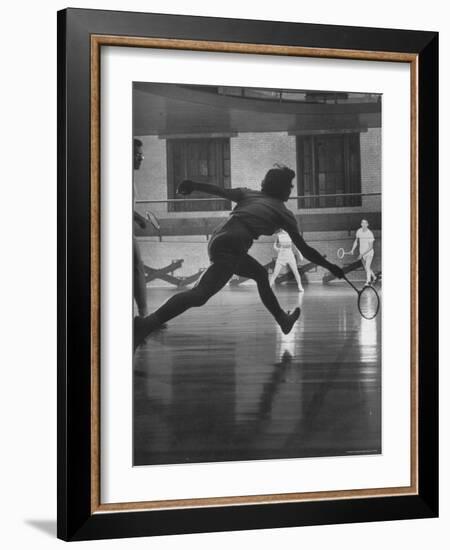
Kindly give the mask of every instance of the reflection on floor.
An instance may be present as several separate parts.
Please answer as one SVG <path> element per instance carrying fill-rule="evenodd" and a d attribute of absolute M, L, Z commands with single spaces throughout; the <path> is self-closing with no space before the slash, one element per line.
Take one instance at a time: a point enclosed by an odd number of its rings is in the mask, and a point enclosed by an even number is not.
<path fill-rule="evenodd" d="M 237 288 L 225 288 L 201 309 L 193 309 L 169 323 L 169 328 L 152 335 L 136 353 L 134 360 L 134 465 L 333 456 L 381 453 L 381 314 L 373 321 L 362 320 L 357 310 L 355 292 L 340 283 L 328 286 L 308 285 L 304 294 L 298 294 L 294 286 L 280 286 L 276 291 L 283 308 L 292 309 L 300 302 L 302 317 L 288 336 L 283 335 L 259 301 L 255 286 L 247 284 Z M 164 301 L 175 291 L 150 288 L 147 293 L 152 310 Z"/>

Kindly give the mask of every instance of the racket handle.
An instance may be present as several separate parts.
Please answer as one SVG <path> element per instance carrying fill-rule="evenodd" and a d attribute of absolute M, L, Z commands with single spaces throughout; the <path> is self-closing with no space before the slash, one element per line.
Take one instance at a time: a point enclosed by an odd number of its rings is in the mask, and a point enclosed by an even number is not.
<path fill-rule="evenodd" d="M 344 277 L 343 277 L 346 282 L 359 294 L 359 291 L 358 290 L 352 282 L 344 275 Z"/>

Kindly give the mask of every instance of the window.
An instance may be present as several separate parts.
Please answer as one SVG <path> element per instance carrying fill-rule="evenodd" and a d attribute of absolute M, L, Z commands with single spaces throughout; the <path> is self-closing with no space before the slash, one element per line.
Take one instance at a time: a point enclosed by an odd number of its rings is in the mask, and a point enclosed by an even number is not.
<path fill-rule="evenodd" d="M 297 136 L 297 159 L 298 195 L 304 197 L 311 195 L 311 198 L 302 198 L 298 200 L 298 208 L 306 208 L 361 206 L 361 196 L 346 196 L 346 194 L 361 193 L 360 142 L 360 134 L 356 133 Z"/>
<path fill-rule="evenodd" d="M 230 143 L 229 138 L 197 138 L 193 139 L 167 139 L 167 148 L 168 198 L 180 198 L 176 194 L 176 188 L 183 179 L 190 179 L 198 182 L 213 184 L 223 188 L 230 188 L 231 184 L 230 163 Z M 186 199 L 185 201 L 177 203 L 169 203 L 169 211 L 207 211 L 230 210 L 231 206 L 230 201 L 220 200 L 215 199 L 198 201 Z M 196 192 L 194 199 L 210 197 L 210 195 Z"/>

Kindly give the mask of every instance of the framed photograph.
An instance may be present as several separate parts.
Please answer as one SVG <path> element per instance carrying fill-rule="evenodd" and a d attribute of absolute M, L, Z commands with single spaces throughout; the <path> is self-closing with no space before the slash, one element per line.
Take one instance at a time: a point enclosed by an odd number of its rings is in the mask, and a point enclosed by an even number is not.
<path fill-rule="evenodd" d="M 350 27 L 75 9 L 58 12 L 58 538 L 79 540 L 437 517 L 438 513 L 437 273 L 438 35 L 433 32 Z"/>

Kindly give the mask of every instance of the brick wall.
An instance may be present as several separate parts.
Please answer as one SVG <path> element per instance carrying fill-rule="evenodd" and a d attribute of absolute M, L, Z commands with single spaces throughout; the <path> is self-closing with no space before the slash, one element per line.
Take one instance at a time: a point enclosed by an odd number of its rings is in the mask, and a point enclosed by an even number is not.
<path fill-rule="evenodd" d="M 232 187 L 248 187 L 254 189 L 259 189 L 263 178 L 266 173 L 276 162 L 284 164 L 296 171 L 296 141 L 294 136 L 290 136 L 285 133 L 249 133 L 239 135 L 235 138 L 231 138 L 230 145 Z M 293 184 L 296 185 L 296 179 Z"/>
<path fill-rule="evenodd" d="M 361 155 L 361 183 L 362 193 L 376 193 L 381 192 L 381 170 L 382 166 L 381 159 L 381 128 L 370 128 L 367 132 L 361 133 L 360 137 Z M 380 208 L 380 197 L 365 197 L 363 200 L 363 207 L 367 209 Z"/>
<path fill-rule="evenodd" d="M 277 161 L 296 169 L 296 138 L 285 133 L 239 134 L 230 139 L 231 163 L 231 178 L 233 187 L 243 186 L 258 189 L 265 172 Z M 305 227 L 319 227 L 319 230 L 305 234 L 305 239 L 332 261 L 337 261 L 336 254 L 338 248 L 342 246 L 347 250 L 352 246 L 354 232 L 359 224 L 355 217 L 363 216 L 369 211 L 376 213 L 381 209 L 381 197 L 366 197 L 361 207 L 308 210 L 299 212 L 295 200 L 290 200 L 287 206 L 303 218 Z M 163 234 L 163 243 L 154 237 L 149 236 L 150 229 L 145 236 L 139 237 L 143 257 L 145 262 L 152 267 L 162 267 L 170 263 L 171 259 L 184 259 L 183 267 L 174 273 L 179 276 L 188 276 L 209 265 L 206 248 L 206 234 L 169 236 Z M 153 136 L 142 136 L 145 159 L 140 170 L 135 172 L 135 185 L 137 198 L 142 199 L 163 200 L 167 198 L 166 141 Z M 381 129 L 370 129 L 361 134 L 361 161 L 362 193 L 381 192 Z M 148 205 L 140 205 L 137 209 L 143 212 L 147 209 L 154 211 L 158 216 L 169 221 L 178 218 L 208 218 L 223 217 L 227 212 L 187 212 L 167 213 L 167 204 L 154 204 Z M 268 263 L 273 255 L 273 238 L 261 238 L 252 247 L 251 254 L 263 263 Z M 376 240 L 374 266 L 375 271 L 381 269 L 381 231 L 375 231 Z M 346 231 L 327 231 L 327 214 L 331 223 L 336 223 L 335 214 L 342 216 Z M 319 268 L 317 272 L 311 273 L 306 277 L 310 281 L 321 281 L 324 272 Z M 361 271 L 352 275 L 358 280 L 362 280 L 364 275 Z M 150 285 L 168 285 L 158 281 Z M 379 228 L 379 215 L 376 222 Z M 349 256 L 345 261 L 351 261 Z M 313 223 L 317 219 L 318 223 Z"/>
<path fill-rule="evenodd" d="M 166 148 L 166 141 L 162 140 L 155 136 L 143 136 L 138 138 L 143 142 L 142 150 L 145 157 L 139 170 L 134 171 L 134 180 L 136 199 L 149 200 L 163 200 L 167 199 L 167 171 Z M 160 207 L 156 207 L 157 209 L 167 211 L 165 204 L 164 209 Z"/>
<path fill-rule="evenodd" d="M 296 138 L 285 133 L 247 133 L 230 138 L 231 168 L 231 187 L 245 186 L 256 189 L 260 187 L 260 183 L 266 172 L 276 161 L 285 164 L 296 170 Z M 137 199 L 160 200 L 167 199 L 167 171 L 166 140 L 153 136 L 141 136 L 145 158 L 140 170 L 134 172 L 136 195 Z M 377 193 L 381 191 L 381 129 L 373 128 L 361 134 L 361 187 L 363 193 Z M 381 201 L 379 197 L 364 197 L 362 206 L 349 208 L 310 209 L 301 213 L 309 216 L 326 212 L 333 213 L 376 211 L 381 209 Z M 188 217 L 222 217 L 224 212 L 168 212 L 167 204 L 154 203 L 150 205 L 138 206 L 138 210 L 149 208 L 160 216 L 177 218 Z M 292 200 L 287 204 L 293 211 L 297 211 L 297 201 Z M 293 183 L 296 187 L 296 178 Z"/>

